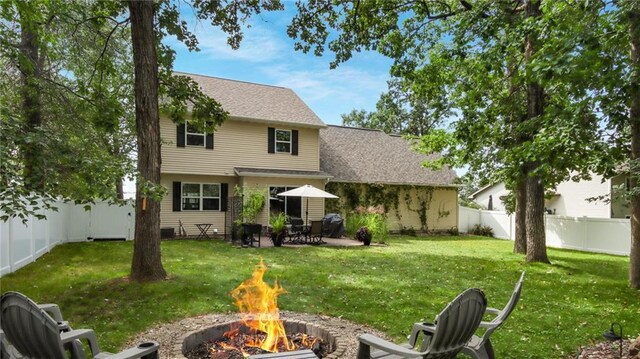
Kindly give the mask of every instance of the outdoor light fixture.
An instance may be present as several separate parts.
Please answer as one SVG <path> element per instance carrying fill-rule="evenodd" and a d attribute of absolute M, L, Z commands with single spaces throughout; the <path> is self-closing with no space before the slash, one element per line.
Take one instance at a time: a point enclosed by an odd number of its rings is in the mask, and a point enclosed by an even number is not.
<path fill-rule="evenodd" d="M 622 326 L 618 323 L 613 322 L 608 330 L 603 333 L 603 337 L 608 340 L 612 342 L 615 341 L 619 341 L 619 358 L 622 358 L 622 345 L 623 333 Z M 617 325 L 619 329 L 619 334 L 615 332 L 614 327 Z"/>

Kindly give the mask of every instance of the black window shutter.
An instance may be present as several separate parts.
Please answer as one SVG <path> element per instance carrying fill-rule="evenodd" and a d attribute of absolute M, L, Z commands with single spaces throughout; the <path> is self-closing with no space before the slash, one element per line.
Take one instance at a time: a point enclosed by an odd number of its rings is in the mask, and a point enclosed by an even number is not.
<path fill-rule="evenodd" d="M 185 147 L 185 134 L 186 128 L 185 130 L 186 124 L 186 123 L 182 124 L 177 125 L 177 147 Z"/>
<path fill-rule="evenodd" d="M 228 184 L 226 183 L 221 183 L 220 186 L 220 211 L 226 212 L 227 210 L 228 196 Z"/>
<path fill-rule="evenodd" d="M 291 154 L 297 156 L 298 154 L 298 130 L 292 130 L 291 141 L 292 141 L 291 146 Z"/>
<path fill-rule="evenodd" d="M 181 211 L 181 182 L 173 182 L 173 211 Z"/>
<path fill-rule="evenodd" d="M 275 128 L 269 127 L 268 130 L 268 153 L 275 153 Z"/>
<path fill-rule="evenodd" d="M 213 133 L 207 133 L 206 136 L 205 142 L 207 150 L 208 149 L 213 149 L 214 147 L 214 138 Z"/>

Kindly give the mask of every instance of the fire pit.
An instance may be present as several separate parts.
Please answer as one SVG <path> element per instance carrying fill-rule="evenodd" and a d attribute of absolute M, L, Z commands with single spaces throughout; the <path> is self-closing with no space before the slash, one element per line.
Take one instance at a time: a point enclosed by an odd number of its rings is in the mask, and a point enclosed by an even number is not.
<path fill-rule="evenodd" d="M 275 281 L 273 287 L 262 281 L 267 268 L 261 260 L 250 278 L 242 282 L 231 294 L 242 316 L 241 320 L 212 326 L 186 335 L 183 340 L 178 356 L 185 356 L 190 359 L 242 359 L 248 356 L 268 354 L 268 358 L 277 358 L 281 352 L 283 357 L 294 352 L 301 354 L 297 357 L 309 357 L 309 349 L 319 358 L 336 358 L 342 355 L 346 347 L 339 339 L 337 334 L 312 323 L 281 319 L 277 303 L 277 296 L 287 292 Z"/>
<path fill-rule="evenodd" d="M 247 334 L 252 331 L 245 326 L 242 321 L 235 321 L 212 326 L 201 330 L 192 332 L 185 335 L 181 347 L 175 348 L 172 357 L 177 357 L 196 358 L 204 352 L 205 343 L 217 340 L 222 340 L 226 333 L 238 328 L 240 333 Z M 339 335 L 316 324 L 293 320 L 283 320 L 282 323 L 285 330 L 291 336 L 306 334 L 321 340 L 323 344 L 323 348 L 311 348 L 314 349 L 322 349 L 315 355 L 328 359 L 333 359 L 341 357 L 346 349 L 346 345 Z M 230 353 L 226 355 L 221 354 L 213 357 L 226 358 L 233 358 L 233 354 Z"/>

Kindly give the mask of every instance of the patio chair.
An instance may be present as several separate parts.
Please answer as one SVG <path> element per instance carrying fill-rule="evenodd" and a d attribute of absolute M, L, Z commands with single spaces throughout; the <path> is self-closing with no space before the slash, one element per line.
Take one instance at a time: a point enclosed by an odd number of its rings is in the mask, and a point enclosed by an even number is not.
<path fill-rule="evenodd" d="M 482 321 L 480 324 L 480 328 L 484 328 L 486 332 L 481 336 L 473 335 L 470 341 L 465 346 L 461 352 L 479 359 L 491 359 L 495 357 L 490 339 L 491 334 L 499 327 L 501 326 L 515 308 L 520 298 L 523 281 L 525 276 L 525 272 L 523 272 L 519 280 L 516 284 L 513 292 L 508 302 L 502 310 L 491 308 L 487 308 L 485 313 L 496 316 L 490 321 Z"/>
<path fill-rule="evenodd" d="M 44 304 L 37 304 L 38 307 L 43 310 L 57 322 L 59 332 L 65 332 L 72 330 L 67 321 L 64 321 L 63 317 L 58 305 L 49 303 Z M 9 343 L 3 330 L 1 329 L 2 325 L 0 321 L 0 358 L 4 358 L 15 359 L 22 358 L 22 355 Z M 68 345 L 68 349 L 77 351 L 82 350 L 82 344 L 78 341 L 74 341 Z"/>
<path fill-rule="evenodd" d="M 60 332 L 57 322 L 35 303 L 21 293 L 15 292 L 6 292 L 0 298 L 0 319 L 6 338 L 20 355 L 30 358 L 62 359 L 67 357 L 66 349 L 70 351 L 71 359 L 85 359 L 85 350 L 75 351 L 71 350 L 67 344 L 73 343 L 77 340 L 86 340 L 91 350 L 91 358 L 101 359 L 111 357 L 115 359 L 126 358 L 141 358 L 148 359 L 157 358 L 159 344 L 155 342 L 141 343 L 139 346 L 127 349 L 115 355 L 110 353 L 100 351 L 95 334 L 92 330 L 84 329 Z"/>
<path fill-rule="evenodd" d="M 409 343 L 402 345 L 395 344 L 370 334 L 361 335 L 358 339 L 360 341 L 357 359 L 368 359 L 415 358 L 419 357 L 426 358 L 454 358 L 460 352 L 476 331 L 480 323 L 487 304 L 484 293 L 475 287 L 464 291 L 451 302 L 446 307 L 436 318 L 435 323 L 418 323 L 414 324 L 410 338 Z M 421 333 L 425 334 L 424 339 L 420 348 L 416 348 L 417 339 Z M 371 347 L 378 349 L 371 352 Z"/>
<path fill-rule="evenodd" d="M 311 225 L 309 228 L 308 232 L 306 233 L 307 243 L 314 244 L 320 244 L 324 243 L 322 239 L 323 231 L 323 221 L 319 220 L 321 221 L 311 221 Z"/>
<path fill-rule="evenodd" d="M 289 242 L 292 243 L 299 243 L 301 240 L 302 235 L 305 230 L 304 222 L 302 218 L 298 218 L 290 217 L 289 222 L 291 227 L 289 231 Z"/>

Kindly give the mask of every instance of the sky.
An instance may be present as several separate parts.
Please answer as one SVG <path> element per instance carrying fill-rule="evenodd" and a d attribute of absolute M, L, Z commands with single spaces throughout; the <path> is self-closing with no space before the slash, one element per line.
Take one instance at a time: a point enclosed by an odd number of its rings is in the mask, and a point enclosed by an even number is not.
<path fill-rule="evenodd" d="M 381 93 L 387 90 L 391 60 L 375 52 L 356 53 L 352 59 L 333 70 L 328 67 L 334 56 L 330 51 L 321 57 L 293 50 L 294 41 L 287 36 L 286 29 L 296 11 L 294 3 L 285 1 L 285 11 L 263 13 L 250 19 L 247 23 L 252 27 L 243 31 L 245 36 L 238 50 L 234 50 L 226 43 L 227 39 L 224 33 L 206 22 L 197 20 L 191 9 L 185 8 L 181 9 L 182 18 L 188 23 L 189 29 L 198 37 L 200 52 L 190 52 L 185 45 L 174 38 L 170 38 L 163 41 L 177 52 L 173 68 L 177 71 L 291 88 L 326 124 L 343 124 L 340 115 L 356 109 L 374 110 Z"/>

